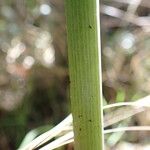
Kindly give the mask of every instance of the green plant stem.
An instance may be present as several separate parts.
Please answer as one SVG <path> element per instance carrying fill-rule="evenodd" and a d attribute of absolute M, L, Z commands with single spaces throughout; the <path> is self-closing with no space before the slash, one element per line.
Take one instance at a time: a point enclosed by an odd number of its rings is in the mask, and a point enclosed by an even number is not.
<path fill-rule="evenodd" d="M 73 118 L 73 122 L 75 138 L 75 150 L 103 150 L 103 133 L 102 100 L 101 87 L 102 83 L 101 74 L 101 65 L 100 44 L 99 17 L 99 0 L 66 0 L 66 11 L 67 23 L 68 45 L 69 71 L 70 73 L 70 85 L 71 103 Z"/>

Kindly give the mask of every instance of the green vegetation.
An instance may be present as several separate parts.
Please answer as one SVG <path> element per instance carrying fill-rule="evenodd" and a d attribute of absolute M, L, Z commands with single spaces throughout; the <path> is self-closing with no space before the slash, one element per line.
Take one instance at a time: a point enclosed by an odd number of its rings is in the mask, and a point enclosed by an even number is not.
<path fill-rule="evenodd" d="M 67 0 L 67 16 L 70 17 L 68 29 L 71 30 L 69 38 L 67 43 L 65 5 L 64 0 L 45 0 L 41 1 L 33 0 L 0 0 L 0 84 L 0 150 L 16 150 L 23 142 L 22 146 L 31 143 L 33 149 L 37 149 L 41 146 L 43 149 L 46 145 L 50 149 L 59 147 L 62 150 L 70 150 L 74 149 L 72 123 L 72 116 L 61 122 L 70 112 L 69 75 L 68 66 L 70 66 L 73 71 L 71 84 L 75 83 L 70 93 L 74 93 L 72 104 L 73 111 L 75 115 L 83 113 L 85 117 L 85 111 L 92 111 L 86 114 L 89 118 L 96 119 L 95 123 L 101 124 L 101 119 L 96 120 L 97 114 L 101 112 L 96 104 L 100 107 L 101 103 L 99 101 L 102 96 L 98 94 L 100 90 L 98 84 L 101 80 L 98 75 L 100 70 L 98 64 L 97 39 L 97 23 L 95 15 L 97 10 L 95 1 L 86 0 Z M 101 2 L 101 38 L 102 48 L 101 52 L 102 56 L 103 95 L 104 101 L 104 122 L 105 146 L 107 150 L 116 149 L 130 149 L 127 147 L 136 147 L 136 149 L 147 148 L 146 144 L 149 145 L 149 134 L 146 133 L 147 127 L 144 131 L 140 131 L 140 127 L 143 130 L 143 125 L 149 125 L 149 110 L 144 107 L 149 105 L 149 97 L 143 98 L 150 93 L 150 61 L 149 6 L 149 0 L 145 0 L 137 1 L 133 4 L 128 1 L 120 0 L 106 0 Z M 48 137 L 42 136 L 41 141 L 36 140 L 38 135 L 48 130 L 49 132 L 49 126 L 53 126 Z M 100 130 L 97 126 L 93 130 L 91 127 L 94 123 L 85 123 L 83 127 L 89 126 L 86 130 L 92 129 L 93 135 Z M 123 129 L 132 129 L 128 126 L 138 126 L 138 133 L 133 131 L 127 132 Z M 96 138 L 95 144 L 101 138 L 99 133 Z M 69 56 L 70 64 L 68 65 L 68 45 L 69 47 Z M 96 113 L 92 114 L 93 109 L 91 109 L 96 106 Z M 75 123 L 80 124 L 78 117 Z M 88 139 L 81 139 L 81 142 L 86 141 Z M 76 82 L 79 76 L 80 81 Z M 91 105 L 88 103 L 94 100 Z M 72 15 L 77 12 L 77 16 Z M 80 123 L 86 122 L 86 119 Z M 139 107 L 135 107 L 138 103 Z M 76 98 L 81 96 L 81 99 Z"/>
<path fill-rule="evenodd" d="M 100 29 L 99 22 L 99 12 L 98 5 L 96 0 L 66 0 L 66 6 L 68 37 L 68 51 L 69 59 L 70 81 L 71 107 L 72 107 L 73 120 L 75 139 L 75 150 L 103 150 L 103 137 L 102 104 L 102 99 L 101 90 L 102 80 L 100 76 L 101 72 L 101 64 L 99 40 L 99 27 Z"/>

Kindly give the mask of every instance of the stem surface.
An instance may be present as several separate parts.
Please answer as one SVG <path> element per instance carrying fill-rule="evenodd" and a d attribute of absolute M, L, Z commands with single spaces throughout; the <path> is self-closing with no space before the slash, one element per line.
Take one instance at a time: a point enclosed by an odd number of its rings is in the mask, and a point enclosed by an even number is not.
<path fill-rule="evenodd" d="M 103 133 L 102 100 L 102 92 L 101 65 L 100 43 L 99 8 L 99 0 L 66 0 L 66 14 L 67 18 L 68 50 L 69 63 L 70 83 L 71 106 L 72 110 L 75 140 L 75 150 L 103 150 Z"/>

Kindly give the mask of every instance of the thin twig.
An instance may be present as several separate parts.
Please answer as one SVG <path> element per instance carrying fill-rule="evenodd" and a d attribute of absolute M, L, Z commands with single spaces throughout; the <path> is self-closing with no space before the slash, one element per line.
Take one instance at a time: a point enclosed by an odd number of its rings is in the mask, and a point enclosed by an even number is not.
<path fill-rule="evenodd" d="M 132 18 L 126 17 L 124 17 L 124 15 L 126 12 L 122 10 L 112 6 L 102 5 L 101 12 L 109 16 L 111 16 L 117 18 L 118 18 L 125 21 L 133 24 L 140 27 L 146 26 L 150 26 L 150 24 L 149 17 L 139 17 L 134 14 L 133 14 Z"/>
<path fill-rule="evenodd" d="M 125 13 L 123 19 L 124 17 L 125 22 L 123 20 L 122 24 L 125 25 L 127 25 L 125 24 L 129 22 L 126 21 L 131 20 L 137 18 L 136 16 L 135 18 L 135 14 L 137 10 L 137 9 L 139 6 L 142 0 L 132 0 L 129 4 L 127 8 L 127 11 Z"/>
<path fill-rule="evenodd" d="M 129 0 L 112 0 L 119 3 L 128 4 L 130 4 L 132 1 L 133 5 L 135 5 L 137 4 L 133 2 L 135 1 Z M 142 0 L 142 3 L 141 1 L 140 6 L 147 7 L 145 8 L 150 8 L 149 1 L 148 0 L 146 1 Z"/>

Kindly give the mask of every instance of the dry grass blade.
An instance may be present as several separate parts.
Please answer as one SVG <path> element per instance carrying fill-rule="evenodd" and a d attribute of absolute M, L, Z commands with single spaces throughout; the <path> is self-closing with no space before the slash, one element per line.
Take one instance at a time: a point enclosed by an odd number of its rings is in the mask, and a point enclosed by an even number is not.
<path fill-rule="evenodd" d="M 105 115 L 104 120 L 104 127 L 106 127 L 119 122 L 120 121 L 121 121 L 125 119 L 133 116 L 139 113 L 144 111 L 146 109 L 143 107 L 135 108 L 129 107 L 125 107 L 127 108 L 120 108 L 116 110 L 111 112 L 111 113 Z"/>
<path fill-rule="evenodd" d="M 49 131 L 41 135 L 34 140 L 25 147 L 20 150 L 30 150 L 38 147 L 47 142 L 51 139 L 55 137 L 61 136 L 54 141 L 47 145 L 42 148 L 41 149 L 41 150 L 45 150 L 45 147 L 51 150 L 57 147 L 59 147 L 63 145 L 73 141 L 73 132 L 69 129 L 72 129 L 72 115 L 70 115 L 59 124 L 55 127 Z M 146 107 L 150 107 L 150 96 L 148 96 L 133 102 L 126 102 L 113 104 L 107 105 L 103 107 L 103 110 L 106 110 L 112 108 L 121 107 L 120 109 L 114 110 L 110 113 L 105 115 L 104 118 L 104 127 L 114 124 L 120 121 L 144 111 L 148 108 Z M 113 132 L 136 130 L 150 130 L 150 127 L 130 127 L 126 127 L 124 128 L 112 129 L 104 131 L 105 135 L 107 133 Z M 128 112 L 123 114 L 122 112 Z"/>
<path fill-rule="evenodd" d="M 132 126 L 130 127 L 122 127 L 110 129 L 104 131 L 104 134 L 113 133 L 114 132 L 118 132 L 131 131 L 150 131 L 150 126 Z"/>
<path fill-rule="evenodd" d="M 49 149 L 47 150 L 52 150 L 60 147 L 70 143 L 74 142 L 74 138 L 72 136 L 72 138 L 68 140 L 63 142 L 60 144 L 58 144 L 53 147 L 50 146 L 52 145 L 50 145 L 46 147 L 47 149 L 45 150 Z M 41 150 L 41 149 L 40 148 L 40 150 Z"/>
<path fill-rule="evenodd" d="M 70 132 L 68 133 L 64 136 L 60 137 L 62 138 L 57 139 L 51 143 L 47 145 L 40 149 L 41 150 L 52 150 L 67 144 L 70 143 L 74 142 L 74 138 L 73 140 L 74 137 L 73 132 Z M 120 132 L 131 131 L 150 131 L 150 126 L 133 126 L 129 127 L 122 127 L 111 129 L 106 130 L 105 129 L 104 134 L 108 134 L 116 132 Z"/>
<path fill-rule="evenodd" d="M 40 149 L 41 150 L 46 150 L 50 149 L 51 150 L 57 148 L 58 146 L 65 145 L 62 143 L 66 143 L 66 141 L 73 139 L 74 135 L 72 130 L 71 132 L 68 133 L 63 136 L 48 144 Z"/>
<path fill-rule="evenodd" d="M 35 148 L 45 143 L 54 137 L 66 130 L 66 127 L 70 126 L 72 123 L 72 115 L 70 115 L 66 118 L 59 124 L 55 127 L 49 131 L 46 132 L 35 139 L 30 143 L 23 148 L 20 149 L 22 150 L 30 150 Z"/>
<path fill-rule="evenodd" d="M 144 110 L 148 107 L 150 107 L 150 96 L 147 96 L 134 102 L 129 102 L 117 103 L 104 106 L 104 110 L 110 108 L 124 106 L 129 106 L 127 107 L 120 108 L 116 110 L 111 112 L 111 113 L 105 115 L 104 118 L 104 127 L 107 127 L 108 126 L 116 123 L 127 118 L 131 117 L 136 114 L 141 112 L 146 111 Z M 128 112 L 126 113 L 121 113 L 123 112 Z"/>

